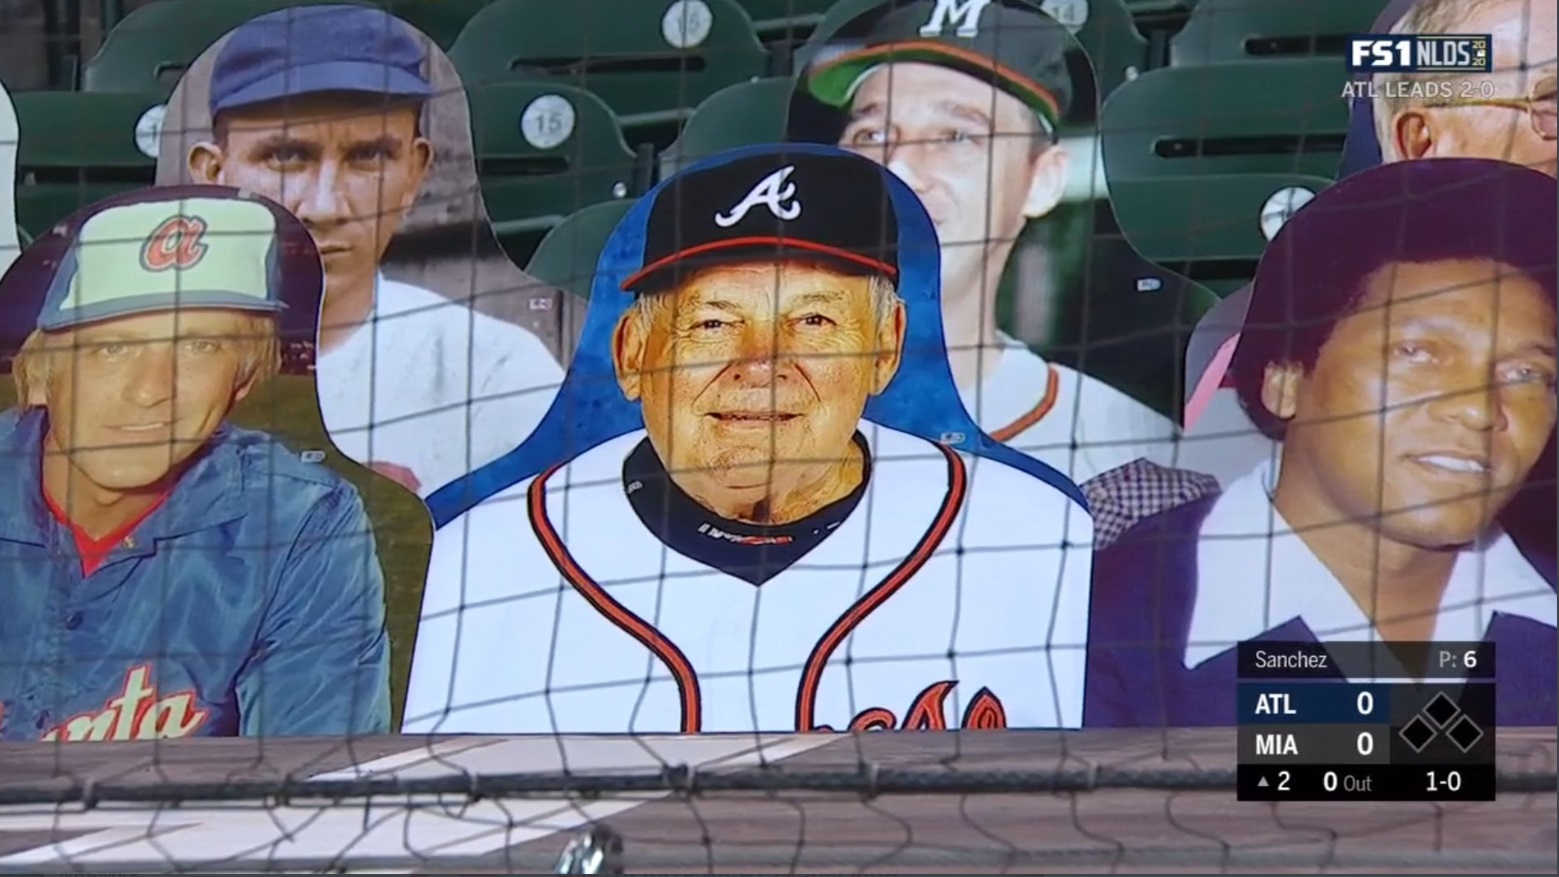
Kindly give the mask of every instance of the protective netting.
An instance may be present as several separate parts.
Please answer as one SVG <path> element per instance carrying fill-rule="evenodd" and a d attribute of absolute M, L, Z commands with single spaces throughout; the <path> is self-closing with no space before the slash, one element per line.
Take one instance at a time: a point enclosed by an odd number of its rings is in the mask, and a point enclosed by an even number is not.
<path fill-rule="evenodd" d="M 0 165 L 16 164 L 15 209 L 0 210 L 0 349 L 13 380 L 0 421 L 0 556 L 12 593 L 0 615 L 0 872 L 32 873 L 1017 872 L 1554 872 L 1555 798 L 1553 10 L 1525 0 L 920 1 L 386 0 L 370 5 L 152 0 L 106 11 L 101 52 L 61 39 L 0 105 Z M 1495 641 L 1497 801 L 1237 802 L 1238 641 Z M 1348 71 L 1351 36 L 1400 32 L 1493 35 L 1489 70 L 1371 80 Z M 1444 581 L 1440 600 L 1384 585 Z M 50 34 L 83 28 L 47 3 Z M 0 6 L 25 34 L 33 11 Z M 1353 681 L 1423 677 L 1372 670 Z"/>

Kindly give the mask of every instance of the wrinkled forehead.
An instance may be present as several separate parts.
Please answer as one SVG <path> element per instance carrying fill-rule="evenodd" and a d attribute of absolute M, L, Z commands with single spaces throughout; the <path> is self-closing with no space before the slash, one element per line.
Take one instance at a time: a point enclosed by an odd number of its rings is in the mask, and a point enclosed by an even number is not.
<path fill-rule="evenodd" d="M 650 296 L 656 301 L 680 307 L 717 303 L 731 307 L 762 308 L 782 307 L 799 298 L 847 305 L 858 302 L 870 305 L 871 278 L 840 270 L 829 265 L 798 261 L 750 261 L 690 268 L 673 291 Z"/>
<path fill-rule="evenodd" d="M 947 118 L 985 124 L 1018 122 L 1033 114 L 1021 100 L 986 81 L 956 69 L 919 62 L 898 62 L 875 66 L 863 74 L 853 93 L 851 107 L 853 114 L 879 116 L 902 120 L 918 118 Z"/>

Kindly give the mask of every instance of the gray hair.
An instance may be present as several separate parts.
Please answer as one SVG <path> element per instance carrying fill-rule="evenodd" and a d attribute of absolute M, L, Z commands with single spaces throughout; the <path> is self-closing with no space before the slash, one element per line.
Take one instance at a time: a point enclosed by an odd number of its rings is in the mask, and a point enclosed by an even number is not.
<path fill-rule="evenodd" d="M 1384 73 L 1374 75 L 1376 86 L 1372 100 L 1373 122 L 1383 161 L 1388 162 L 1399 161 L 1405 158 L 1396 151 L 1394 124 L 1395 117 L 1403 111 L 1422 104 L 1419 99 L 1408 95 L 1407 83 L 1461 79 L 1466 74 L 1422 73 Z M 1391 29 L 1389 33 L 1419 35 L 1450 34 L 1462 31 L 1468 23 L 1488 8 L 1511 3 L 1518 3 L 1528 9 L 1536 0 L 1418 0 Z"/>

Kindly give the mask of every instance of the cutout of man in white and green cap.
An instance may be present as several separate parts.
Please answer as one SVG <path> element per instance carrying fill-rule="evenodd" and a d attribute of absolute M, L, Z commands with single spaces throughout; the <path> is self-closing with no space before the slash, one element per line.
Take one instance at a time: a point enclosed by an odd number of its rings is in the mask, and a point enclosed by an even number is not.
<path fill-rule="evenodd" d="M 276 315 L 281 312 L 278 209 L 250 198 L 214 195 L 111 205 L 84 220 L 52 280 L 34 330 L 12 364 L 20 406 L 0 418 L 0 498 L 0 560 L 11 578 L 0 642 L 31 641 L 25 660 L 0 666 L 0 739 L 137 739 L 199 735 L 329 735 L 388 731 L 389 707 L 383 583 L 370 524 L 355 488 L 323 466 L 303 462 L 269 435 L 228 425 L 231 409 L 279 369 Z"/>

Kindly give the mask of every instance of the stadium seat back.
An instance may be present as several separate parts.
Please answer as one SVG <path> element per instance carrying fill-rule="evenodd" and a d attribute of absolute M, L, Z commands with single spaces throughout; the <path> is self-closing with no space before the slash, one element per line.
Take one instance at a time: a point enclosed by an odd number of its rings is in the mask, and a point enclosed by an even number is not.
<path fill-rule="evenodd" d="M 1308 56 L 1343 56 L 1348 35 L 1368 32 L 1386 4 L 1386 0 L 1198 0 L 1182 30 L 1170 40 L 1170 65 L 1184 66 Z"/>
<path fill-rule="evenodd" d="M 786 134 L 786 117 L 795 82 L 789 78 L 767 78 L 730 86 L 713 94 L 697 106 L 685 125 L 677 142 L 662 157 L 660 173 L 663 178 L 698 160 L 728 149 L 784 141 Z"/>
<path fill-rule="evenodd" d="M 1074 296 L 1069 304 L 1062 305 L 1054 348 L 1045 350 L 1047 360 L 1078 369 L 1110 384 L 1172 419 L 1178 419 L 1181 394 L 1179 375 L 1186 341 L 1201 316 L 1218 300 L 1209 290 L 1150 261 L 1118 236 L 1092 235 L 1081 267 L 1086 296 Z"/>
<path fill-rule="evenodd" d="M 20 132 L 17 160 L 17 223 L 40 234 L 78 209 L 106 197 L 152 184 L 155 176 L 155 148 L 164 96 L 159 93 L 97 93 L 54 91 L 28 91 L 12 95 Z"/>
<path fill-rule="evenodd" d="M 1146 68 L 1148 43 L 1136 26 L 1125 0 L 1089 0 L 1085 2 L 1048 0 L 1040 5 L 1044 10 L 1072 31 L 1079 44 L 1086 52 L 1093 66 L 1101 100 L 1121 84 L 1135 77 Z"/>
<path fill-rule="evenodd" d="M 760 38 L 783 37 L 798 40 L 810 34 L 833 4 L 834 0 L 740 0 L 740 4 L 748 13 L 753 22 L 754 29 Z"/>
<path fill-rule="evenodd" d="M 627 147 L 612 111 L 594 94 L 561 82 L 511 81 L 467 86 L 478 172 L 488 214 L 500 239 L 544 233 L 583 206 L 627 196 L 635 182 L 635 154 Z"/>
<path fill-rule="evenodd" d="M 374 5 L 356 0 L 156 0 L 131 12 L 108 33 L 99 51 L 86 65 L 82 75 L 82 91 L 107 92 L 127 91 L 171 93 L 178 80 L 195 59 L 223 35 L 254 17 L 285 8 L 336 3 Z"/>
<path fill-rule="evenodd" d="M 815 55 L 816 51 L 835 37 L 837 32 L 859 16 L 882 5 L 885 0 L 837 0 L 826 9 L 807 41 L 797 52 L 796 61 L 798 69 Z"/>
<path fill-rule="evenodd" d="M 1111 195 L 1117 222 L 1123 234 L 1146 258 L 1165 263 L 1247 262 L 1241 269 L 1253 269 L 1269 239 L 1288 216 L 1333 182 L 1329 178 L 1291 174 L 1243 174 L 1212 176 L 1188 176 L 1111 182 Z"/>
<path fill-rule="evenodd" d="M 1340 97 L 1347 75 L 1339 59 L 1319 58 L 1152 70 L 1121 87 L 1104 103 L 1100 124 L 1105 170 L 1112 189 L 1119 180 L 1212 174 L 1291 173 L 1332 178 L 1337 174 L 1348 125 L 1348 108 Z"/>
<path fill-rule="evenodd" d="M 625 129 L 685 119 L 691 107 L 724 86 L 765 75 L 769 55 L 753 32 L 751 18 L 734 0 L 676 0 L 672 2 L 580 0 L 560 4 L 549 0 L 495 0 L 473 16 L 448 53 L 467 84 L 545 76 L 587 89 L 601 97 L 619 116 Z"/>
<path fill-rule="evenodd" d="M 634 199 L 621 199 L 585 207 L 569 216 L 542 239 L 526 267 L 527 273 L 544 283 L 569 291 L 582 300 L 589 299 L 600 255 L 607 241 L 619 223 L 635 203 Z"/>
<path fill-rule="evenodd" d="M 492 0 L 379 0 L 378 5 L 422 32 L 433 42 L 445 50 L 451 47 L 470 19 Z"/>

